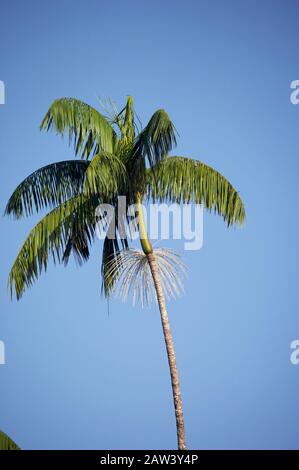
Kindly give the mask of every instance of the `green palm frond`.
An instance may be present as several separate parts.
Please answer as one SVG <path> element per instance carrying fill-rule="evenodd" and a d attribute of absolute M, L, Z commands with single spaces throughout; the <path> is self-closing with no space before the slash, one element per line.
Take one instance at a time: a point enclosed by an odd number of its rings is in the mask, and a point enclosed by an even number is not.
<path fill-rule="evenodd" d="M 114 238 L 106 236 L 103 244 L 102 261 L 101 271 L 102 277 L 102 292 L 106 298 L 109 298 L 113 290 L 116 281 L 118 277 L 118 274 L 116 268 L 112 276 L 110 266 L 111 266 L 111 262 L 116 260 L 120 251 L 120 244 L 117 235 L 116 229 Z M 128 249 L 128 240 L 125 238 L 120 240 L 123 251 Z M 119 268 L 122 262 L 119 260 Z M 120 269 L 119 272 L 120 275 Z"/>
<path fill-rule="evenodd" d="M 9 437 L 4 433 L 5 432 L 0 431 L 0 450 L 20 450 L 19 446 Z"/>
<path fill-rule="evenodd" d="M 120 244 L 124 249 L 128 248 L 128 242 L 127 237 L 119 236 L 124 234 L 124 225 L 125 221 L 118 220 L 118 196 L 127 190 L 129 184 L 129 180 L 125 166 L 122 160 L 115 156 L 106 153 L 102 153 L 95 156 L 91 162 L 89 167 L 86 173 L 86 177 L 84 185 L 84 191 L 88 196 L 98 193 L 99 188 L 101 188 L 101 193 L 105 194 L 105 203 L 111 204 L 114 208 L 114 223 L 110 223 L 107 230 L 107 235 L 104 240 L 103 246 L 101 272 L 102 276 L 102 292 L 108 299 L 113 283 L 107 270 L 107 263 L 118 253 Z M 125 204 L 129 204 L 129 199 L 127 199 Z M 105 217 L 102 222 L 105 226 Z"/>
<path fill-rule="evenodd" d="M 153 198 L 154 200 L 186 203 L 193 202 L 204 205 L 209 211 L 214 210 L 217 214 L 221 215 L 226 222 L 228 226 L 236 223 L 241 225 L 245 220 L 245 210 L 241 199 L 238 193 L 229 182 L 219 172 L 199 161 L 183 157 L 174 156 L 172 157 L 167 157 L 155 168 L 155 172 L 148 170 L 148 196 Z"/>
<path fill-rule="evenodd" d="M 127 206 L 122 208 L 124 212 L 123 214 L 119 214 L 119 202 L 117 197 L 115 200 L 111 201 L 114 207 L 114 214 L 115 218 L 109 224 L 103 246 L 102 263 L 101 269 L 102 279 L 102 292 L 106 298 L 109 298 L 115 284 L 117 277 L 116 269 L 112 277 L 109 266 L 111 262 L 116 259 L 121 249 L 126 251 L 129 247 L 127 232 L 127 227 L 128 217 L 127 213 L 128 209 L 128 198 L 125 202 Z M 119 215 L 122 217 L 119 220 Z"/>
<path fill-rule="evenodd" d="M 176 144 L 176 131 L 166 111 L 161 109 L 155 112 L 145 128 L 140 133 L 137 138 L 133 152 L 133 156 L 137 158 L 141 156 L 146 159 L 151 167 L 160 162 L 165 155 L 167 155 Z"/>
<path fill-rule="evenodd" d="M 156 292 L 147 257 L 141 250 L 131 249 L 120 251 L 107 263 L 107 271 L 111 280 L 111 292 L 118 296 L 123 300 L 126 301 L 131 293 L 132 295 L 133 304 L 140 303 L 142 307 L 149 304 L 152 300 L 156 300 Z M 154 249 L 154 255 L 156 259 L 159 274 L 164 295 L 168 298 L 179 296 L 183 291 L 183 279 L 186 275 L 186 267 L 178 254 L 172 250 L 164 248 Z"/>
<path fill-rule="evenodd" d="M 118 127 L 121 133 L 122 139 L 125 143 L 133 142 L 135 137 L 135 128 L 134 117 L 135 113 L 133 101 L 133 97 L 129 96 L 126 104 L 123 109 L 119 112 L 114 111 L 114 117 L 112 121 L 113 123 L 117 124 Z"/>
<path fill-rule="evenodd" d="M 134 108 L 133 98 L 129 95 L 124 112 L 123 131 L 126 138 L 129 142 L 133 142 L 134 140 L 135 135 L 134 116 L 135 113 Z"/>
<path fill-rule="evenodd" d="M 41 124 L 41 129 L 48 131 L 53 128 L 60 134 L 68 133 L 70 141 L 74 141 L 76 155 L 80 154 L 82 158 L 88 159 L 93 154 L 103 151 L 113 153 L 114 146 L 118 139 L 117 135 L 106 118 L 95 109 L 82 101 L 72 98 L 62 98 L 54 101 L 45 116 Z"/>
<path fill-rule="evenodd" d="M 109 298 L 112 286 L 113 286 L 114 280 L 110 274 L 107 267 L 109 262 L 114 259 L 116 255 L 119 250 L 119 247 L 116 240 L 114 240 L 106 236 L 103 243 L 102 260 L 101 268 L 102 282 L 102 292 L 106 298 Z"/>
<path fill-rule="evenodd" d="M 128 180 L 126 168 L 122 160 L 115 155 L 105 152 L 101 152 L 93 157 L 87 169 L 85 176 L 84 186 L 83 190 L 85 194 L 90 195 L 98 194 L 99 193 L 105 197 L 107 203 L 127 184 Z"/>
<path fill-rule="evenodd" d="M 5 210 L 5 215 L 12 214 L 17 220 L 25 215 L 31 215 L 35 209 L 37 212 L 44 208 L 57 206 L 68 199 L 79 194 L 83 187 L 83 183 L 89 162 L 79 160 L 69 160 L 51 164 L 41 168 L 30 175 L 20 183 L 10 198 Z"/>
<path fill-rule="evenodd" d="M 54 263 L 59 262 L 67 263 L 71 250 L 81 262 L 89 258 L 89 252 L 88 247 L 95 235 L 96 213 L 96 208 L 99 202 L 98 198 L 93 199 L 79 195 L 67 201 L 54 209 L 48 214 L 32 229 L 24 243 L 11 269 L 9 276 L 9 286 L 12 294 L 14 288 L 17 299 L 19 299 L 26 288 L 31 286 L 34 281 L 39 277 L 43 269 L 46 271 L 50 255 L 53 259 Z"/>

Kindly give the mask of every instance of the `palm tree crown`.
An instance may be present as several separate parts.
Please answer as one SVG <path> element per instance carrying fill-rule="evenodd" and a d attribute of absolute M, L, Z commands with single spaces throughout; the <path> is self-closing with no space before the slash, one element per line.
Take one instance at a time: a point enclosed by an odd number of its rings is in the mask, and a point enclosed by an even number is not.
<path fill-rule="evenodd" d="M 117 208 L 119 194 L 125 196 L 127 204 L 141 204 L 143 200 L 202 203 L 207 209 L 221 215 L 228 225 L 243 223 L 245 216 L 244 208 L 238 193 L 222 175 L 202 162 L 188 158 L 168 155 L 176 144 L 176 131 L 167 113 L 161 109 L 155 112 L 143 130 L 138 129 L 132 97 L 128 97 L 125 107 L 119 112 L 115 110 L 107 116 L 85 103 L 74 98 L 61 98 L 52 103 L 41 124 L 41 130 L 55 129 L 58 134 L 67 134 L 74 144 L 75 152 L 82 159 L 62 161 L 48 165 L 37 170 L 20 183 L 9 199 L 5 212 L 18 219 L 46 208 L 50 210 L 30 232 L 14 262 L 9 277 L 9 286 L 18 299 L 46 268 L 50 256 L 56 262 L 67 264 L 72 252 L 81 263 L 89 258 L 91 244 L 94 239 L 97 220 L 96 209 L 100 203 L 108 203 Z M 127 220 L 115 220 L 115 238 L 106 236 L 103 245 L 102 268 L 104 294 L 108 296 L 115 280 L 110 274 L 109 265 L 122 248 L 128 248 L 128 239 L 123 230 Z M 149 254 L 152 250 L 150 242 L 141 232 L 142 251 Z"/>

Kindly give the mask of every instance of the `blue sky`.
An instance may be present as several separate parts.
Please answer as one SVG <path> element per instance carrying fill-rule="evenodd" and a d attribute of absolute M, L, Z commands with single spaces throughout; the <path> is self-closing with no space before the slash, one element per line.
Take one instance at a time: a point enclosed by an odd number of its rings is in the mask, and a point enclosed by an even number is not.
<path fill-rule="evenodd" d="M 299 1 L 164 0 L 115 2 L 91 1 L 4 1 L 0 13 L 0 78 L 6 84 L 6 104 L 0 106 L 1 212 L 14 188 L 27 175 L 42 165 L 74 156 L 65 139 L 39 132 L 40 121 L 52 101 L 58 97 L 75 96 L 97 107 L 96 96 L 110 96 L 121 106 L 129 93 L 133 95 L 138 113 L 144 125 L 156 109 L 162 107 L 168 111 L 180 135 L 175 154 L 193 157 L 212 165 L 225 175 L 239 191 L 246 205 L 247 221 L 243 229 L 227 229 L 222 220 L 207 213 L 204 217 L 204 246 L 200 251 L 183 253 L 190 270 L 185 296 L 169 306 L 183 393 L 188 447 L 193 449 L 266 448 L 298 448 L 298 403 L 299 367 L 290 363 L 290 342 L 299 338 L 298 305 L 298 129 L 299 107 L 290 103 L 290 82 L 298 78 Z M 177 445 L 168 369 L 157 308 L 142 309 L 112 300 L 108 316 L 106 303 L 100 296 L 101 244 L 94 245 L 92 260 L 79 269 L 73 262 L 67 267 L 51 267 L 19 302 L 10 300 L 6 287 L 10 266 L 29 230 L 39 218 L 35 217 L 17 222 L 1 218 L 0 315 L 0 338 L 6 345 L 6 365 L 0 365 L 1 406 L 0 411 L 0 428 L 9 434 L 25 449 L 171 449 Z M 168 246 L 182 250 L 182 242 L 168 242 Z"/>

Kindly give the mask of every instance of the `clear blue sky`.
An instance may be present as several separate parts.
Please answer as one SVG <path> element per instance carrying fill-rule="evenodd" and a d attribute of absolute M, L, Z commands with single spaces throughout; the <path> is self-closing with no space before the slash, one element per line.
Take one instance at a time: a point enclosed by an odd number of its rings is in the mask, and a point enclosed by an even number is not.
<path fill-rule="evenodd" d="M 133 95 L 138 113 L 144 124 L 156 108 L 163 107 L 168 111 L 180 135 L 176 154 L 198 158 L 217 168 L 237 187 L 246 205 L 247 221 L 243 230 L 227 229 L 220 218 L 205 213 L 204 245 L 201 251 L 184 253 L 190 271 L 184 298 L 169 304 L 183 394 L 188 448 L 298 448 L 298 403 L 299 367 L 290 364 L 290 342 L 299 338 L 298 303 L 298 146 L 299 105 L 290 104 L 290 82 L 298 78 L 299 4 L 294 0 L 232 1 L 228 0 L 102 1 L 29 1 L 3 0 L 0 9 L 0 79 L 6 83 L 6 105 L 0 106 L 1 212 L 14 188 L 27 175 L 44 164 L 73 157 L 66 140 L 39 132 L 40 121 L 52 101 L 58 97 L 75 96 L 97 107 L 96 95 L 109 96 L 121 105 L 128 94 Z M 176 439 L 168 368 L 157 307 L 144 310 L 112 300 L 108 317 L 106 304 L 100 295 L 101 244 L 94 245 L 92 260 L 80 269 L 72 262 L 68 268 L 52 267 L 18 303 L 10 300 L 6 287 L 9 268 L 27 233 L 37 217 L 18 222 L 1 218 L 0 339 L 6 343 L 6 365 L 0 365 L 0 428 L 9 434 L 25 449 L 175 448 Z M 181 251 L 182 242 L 167 243 Z"/>

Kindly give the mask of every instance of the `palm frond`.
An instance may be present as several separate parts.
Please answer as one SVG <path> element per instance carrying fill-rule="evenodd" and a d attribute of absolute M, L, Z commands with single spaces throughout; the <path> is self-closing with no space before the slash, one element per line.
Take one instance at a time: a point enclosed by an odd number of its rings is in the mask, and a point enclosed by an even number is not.
<path fill-rule="evenodd" d="M 160 162 L 165 155 L 167 155 L 176 144 L 176 132 L 174 126 L 166 112 L 162 109 L 155 112 L 145 128 L 141 131 L 136 140 L 134 148 L 133 155 L 135 158 L 142 157 L 147 160 L 150 166 L 152 167 Z"/>
<path fill-rule="evenodd" d="M 108 203 L 126 184 L 128 179 L 125 164 L 116 155 L 110 154 L 107 152 L 101 152 L 94 156 L 87 169 L 85 176 L 84 187 L 83 189 L 85 194 L 89 195 L 101 193 L 105 198 Z"/>
<path fill-rule="evenodd" d="M 117 125 L 122 137 L 122 141 L 126 143 L 134 141 L 135 133 L 134 116 L 135 112 L 134 109 L 133 98 L 129 95 L 126 105 L 122 108 L 120 112 L 118 112 L 113 102 L 110 106 L 112 109 L 112 113 L 113 117 L 111 123 Z"/>
<path fill-rule="evenodd" d="M 4 433 L 5 432 L 0 431 L 0 450 L 20 450 L 19 446 L 9 437 Z"/>
<path fill-rule="evenodd" d="M 46 166 L 39 169 L 30 175 L 21 182 L 11 196 L 7 204 L 5 211 L 5 215 L 12 215 L 17 219 L 30 215 L 36 210 L 37 212 L 45 208 L 54 207 L 64 202 L 68 199 L 79 194 L 83 187 L 83 183 L 89 162 L 74 160 L 68 160 L 55 163 Z"/>
<path fill-rule="evenodd" d="M 228 226 L 236 223 L 241 225 L 245 220 L 245 211 L 243 203 L 238 193 L 230 183 L 218 172 L 209 166 L 199 161 L 183 157 L 174 156 L 172 157 L 167 157 L 156 167 L 154 172 L 148 170 L 147 174 L 148 178 L 148 196 L 154 200 L 186 203 L 193 202 L 204 205 L 210 211 L 214 210 L 217 214 L 221 215 L 226 222 Z"/>
<path fill-rule="evenodd" d="M 12 295 L 14 288 L 17 299 L 21 297 L 26 288 L 30 287 L 35 280 L 39 277 L 42 271 L 47 269 L 48 262 L 50 255 L 53 259 L 54 263 L 61 262 L 67 263 L 72 250 L 81 262 L 85 261 L 89 256 L 88 246 L 92 241 L 95 235 L 96 213 L 96 208 L 99 202 L 98 199 L 87 198 L 82 195 L 78 195 L 62 204 L 43 217 L 39 223 L 32 229 L 24 243 L 11 269 L 9 276 L 9 286 Z"/>
<path fill-rule="evenodd" d="M 69 137 L 69 142 L 73 140 L 75 148 L 75 153 L 86 159 L 100 151 L 105 151 L 113 154 L 114 145 L 118 138 L 112 127 L 106 118 L 95 109 L 82 101 L 72 98 L 62 98 L 54 101 L 47 112 L 41 124 L 41 129 L 48 131 L 53 128 L 60 134 L 68 133 Z"/>
<path fill-rule="evenodd" d="M 106 153 L 102 153 L 95 156 L 91 162 L 86 175 L 86 179 L 84 185 L 84 192 L 89 195 L 97 194 L 100 188 L 101 193 L 105 195 L 105 203 L 111 204 L 114 208 L 114 217 L 113 222 L 108 225 L 107 230 L 107 234 L 104 240 L 103 246 L 101 272 L 102 276 L 102 292 L 108 299 L 114 280 L 112 280 L 107 269 L 107 265 L 110 260 L 115 257 L 119 250 L 120 243 L 123 249 L 128 248 L 127 236 L 124 237 L 124 220 L 118 220 L 118 196 L 123 194 L 123 190 L 126 191 L 129 183 L 126 168 L 122 160 L 115 156 Z M 107 221 L 103 217 L 102 223 L 104 226 Z M 129 200 L 126 200 L 126 204 L 129 204 Z"/>
<path fill-rule="evenodd" d="M 141 250 L 131 249 L 119 251 L 107 264 L 107 271 L 112 281 L 111 292 L 119 296 L 122 300 L 126 301 L 131 293 L 132 295 L 133 304 L 140 303 L 142 307 L 149 304 L 152 300 L 156 300 L 156 293 L 150 268 L 147 257 Z M 171 250 L 163 248 L 153 250 L 157 264 L 162 287 L 164 294 L 167 298 L 176 297 L 183 292 L 183 279 L 186 274 L 186 267 L 178 254 Z"/>
<path fill-rule="evenodd" d="M 109 298 L 118 276 L 117 270 L 114 271 L 113 276 L 111 275 L 110 266 L 111 262 L 116 259 L 121 249 L 126 251 L 129 247 L 127 232 L 127 227 L 128 217 L 127 213 L 128 207 L 128 200 L 124 201 L 127 206 L 122 208 L 119 214 L 119 201 L 117 197 L 113 202 L 114 210 L 114 220 L 109 223 L 106 234 L 103 246 L 102 261 L 101 271 L 102 277 L 102 292 L 106 298 Z M 121 262 L 119 258 L 119 268 L 121 264 Z"/>
<path fill-rule="evenodd" d="M 122 133 L 125 138 L 125 140 L 129 142 L 133 142 L 135 137 L 134 115 L 135 113 L 134 108 L 133 97 L 129 96 L 125 107 L 123 111 L 124 116 L 122 126 Z"/>
<path fill-rule="evenodd" d="M 102 277 L 102 292 L 106 298 L 109 298 L 114 287 L 116 281 L 121 270 L 114 270 L 113 275 L 111 273 L 110 266 L 112 262 L 116 260 L 120 251 L 120 246 L 117 235 L 116 230 L 114 238 L 106 236 L 103 244 L 102 261 L 101 271 Z M 121 240 L 121 245 L 124 250 L 128 249 L 128 242 L 126 238 Z M 119 268 L 121 265 L 121 261 L 119 258 Z"/>

